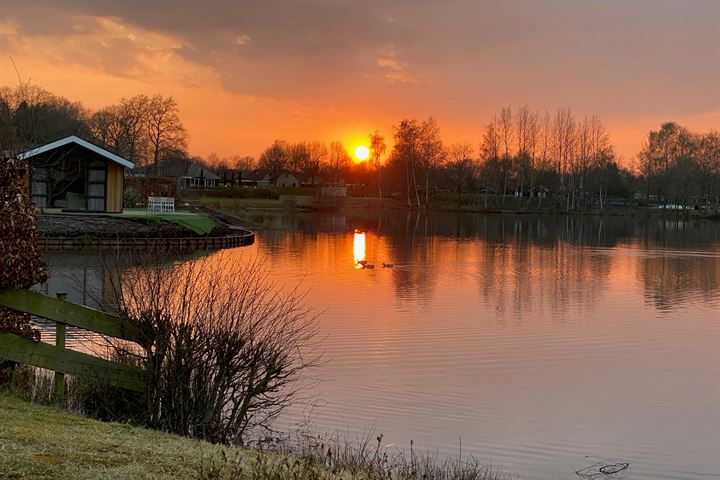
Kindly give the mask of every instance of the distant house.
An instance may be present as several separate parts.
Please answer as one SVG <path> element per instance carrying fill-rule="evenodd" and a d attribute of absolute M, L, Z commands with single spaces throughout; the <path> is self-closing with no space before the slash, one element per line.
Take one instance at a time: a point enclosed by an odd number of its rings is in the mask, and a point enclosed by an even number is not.
<path fill-rule="evenodd" d="M 271 177 L 272 177 L 270 170 L 264 169 L 257 169 L 250 172 L 245 176 L 242 177 L 241 182 L 242 186 L 268 186 L 272 185 Z"/>
<path fill-rule="evenodd" d="M 267 169 L 256 169 L 251 172 L 242 178 L 241 183 L 244 186 L 249 186 L 266 187 L 270 186 L 283 187 L 299 187 L 301 183 L 298 177 L 290 171 L 284 170 L 279 174 L 273 175 L 271 171 Z"/>
<path fill-rule="evenodd" d="M 323 179 L 319 174 L 315 175 L 303 175 L 299 176 L 301 186 L 308 187 L 317 187 L 323 185 Z"/>
<path fill-rule="evenodd" d="M 300 187 L 300 180 L 292 172 L 284 171 L 275 177 L 273 184 L 278 187 Z"/>
<path fill-rule="evenodd" d="M 321 195 L 325 197 L 347 197 L 347 185 L 327 185 L 322 187 L 321 188 Z"/>
<path fill-rule="evenodd" d="M 220 177 L 211 171 L 198 164 L 194 164 L 189 167 L 186 175 L 178 178 L 180 185 L 187 188 L 216 188 L 220 179 Z"/>
<path fill-rule="evenodd" d="M 17 158 L 29 160 L 33 168 L 28 184 L 33 201 L 38 208 L 57 208 L 67 211 L 78 211 L 119 213 L 123 210 L 124 171 L 134 169 L 133 163 L 98 146 L 76 136 L 70 136 L 19 154 Z"/>

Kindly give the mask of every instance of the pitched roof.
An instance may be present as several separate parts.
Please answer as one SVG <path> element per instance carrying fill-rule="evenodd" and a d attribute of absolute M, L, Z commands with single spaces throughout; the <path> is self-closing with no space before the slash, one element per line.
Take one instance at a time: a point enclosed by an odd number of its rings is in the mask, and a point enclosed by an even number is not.
<path fill-rule="evenodd" d="M 270 181 L 271 172 L 267 169 L 256 169 L 247 174 L 247 180 L 258 182 L 266 179 Z"/>
<path fill-rule="evenodd" d="M 194 164 L 189 167 L 188 172 L 189 177 L 201 177 L 211 180 L 218 180 L 221 178 L 211 171 L 197 164 Z"/>
<path fill-rule="evenodd" d="M 133 169 L 135 164 L 94 144 L 73 135 L 27 151 L 18 155 L 18 158 L 22 160 L 33 157 L 38 155 L 64 146 L 73 143 L 83 147 L 119 165 L 129 169 Z"/>

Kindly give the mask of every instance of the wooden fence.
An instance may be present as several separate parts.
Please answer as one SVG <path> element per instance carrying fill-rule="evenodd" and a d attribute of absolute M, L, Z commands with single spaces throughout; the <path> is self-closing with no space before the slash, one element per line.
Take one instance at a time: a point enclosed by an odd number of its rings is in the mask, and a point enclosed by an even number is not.
<path fill-rule="evenodd" d="M 91 308 L 23 289 L 13 289 L 5 288 L 0 290 L 0 305 L 18 311 L 56 321 L 56 346 L 42 342 L 38 342 L 10 333 L 0 332 L 0 358 L 55 371 L 55 401 L 62 401 L 64 390 L 64 374 L 69 374 L 89 377 L 127 389 L 140 392 L 144 391 L 144 370 L 104 359 L 89 354 L 65 348 L 66 325 L 80 328 L 113 337 L 138 343 L 139 338 L 132 327 L 117 317 Z"/>

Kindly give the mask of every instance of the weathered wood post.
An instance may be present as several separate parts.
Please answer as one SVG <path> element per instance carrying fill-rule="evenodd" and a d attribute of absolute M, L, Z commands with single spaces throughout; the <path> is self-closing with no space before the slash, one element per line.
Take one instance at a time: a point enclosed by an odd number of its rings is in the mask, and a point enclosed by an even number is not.
<path fill-rule="evenodd" d="M 55 371 L 54 380 L 54 401 L 57 405 L 62 406 L 64 399 L 65 384 L 64 373 Z M 65 349 L 66 330 L 66 324 L 60 322 L 56 322 L 56 338 L 55 345 L 57 350 L 61 351 Z M 64 301 L 67 297 L 67 293 L 63 292 L 57 292 L 57 298 Z"/>

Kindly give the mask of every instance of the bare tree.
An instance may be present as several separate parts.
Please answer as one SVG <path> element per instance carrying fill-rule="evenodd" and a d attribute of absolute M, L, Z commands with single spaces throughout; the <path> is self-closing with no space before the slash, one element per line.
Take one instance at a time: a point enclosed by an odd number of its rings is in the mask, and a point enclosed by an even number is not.
<path fill-rule="evenodd" d="M 537 157 L 540 132 L 539 115 L 538 111 L 530 114 L 528 119 L 527 142 L 527 146 L 529 157 L 529 164 L 527 168 L 526 176 L 529 182 L 531 192 L 534 192 L 537 170 Z"/>
<path fill-rule="evenodd" d="M 320 175 L 322 167 L 327 160 L 328 152 L 328 148 L 324 143 L 317 141 L 307 143 L 308 160 L 305 169 L 303 173 L 312 184 Z"/>
<path fill-rule="evenodd" d="M 511 147 L 513 140 L 514 131 L 513 116 L 510 106 L 502 108 L 498 118 L 497 125 L 500 138 L 504 147 L 504 151 L 501 162 L 503 180 L 502 193 L 502 202 L 505 203 L 505 196 L 507 192 L 507 187 L 512 167 Z"/>
<path fill-rule="evenodd" d="M 575 153 L 576 139 L 576 122 L 569 107 L 558 109 L 554 122 L 553 129 L 553 139 L 555 159 L 557 163 L 557 173 L 560 179 L 560 193 L 565 195 L 567 200 L 566 209 L 569 210 L 570 206 L 570 196 L 568 195 L 569 185 L 569 179 L 568 179 L 572 161 Z"/>
<path fill-rule="evenodd" d="M 697 145 L 697 157 L 699 169 L 702 173 L 700 182 L 702 195 L 701 201 L 706 205 L 713 203 L 717 206 L 720 205 L 720 132 L 716 131 L 712 131 L 706 134 L 701 135 L 696 139 Z"/>
<path fill-rule="evenodd" d="M 18 151 L 23 151 L 35 146 L 53 141 L 69 135 L 88 136 L 87 121 L 89 113 L 79 102 L 71 102 L 64 98 L 54 95 L 38 86 L 20 79 L 17 87 L 13 88 L 5 87 L 0 89 L 0 101 L 5 105 L 7 116 L 6 130 L 5 135 L 12 132 L 13 140 L 13 150 Z"/>
<path fill-rule="evenodd" d="M 488 197 L 490 190 L 494 190 L 496 194 L 500 192 L 502 185 L 503 176 L 502 174 L 500 136 L 498 132 L 496 116 L 492 121 L 486 125 L 485 130 L 480 148 L 480 155 L 483 163 L 482 168 L 482 179 L 484 184 L 485 194 L 484 205 L 486 209 L 488 205 Z"/>
<path fill-rule="evenodd" d="M 614 150 L 612 146 L 607 132 L 599 116 L 593 115 L 590 120 L 590 164 L 589 168 L 594 172 L 594 182 L 598 193 L 601 211 L 604 207 L 604 196 L 607 196 L 609 188 L 611 170 L 608 168 L 610 163 L 614 162 L 615 158 Z"/>
<path fill-rule="evenodd" d="M 514 133 L 513 116 L 511 106 L 502 108 L 497 121 L 498 130 L 502 144 L 504 148 L 503 156 L 508 158 L 511 157 L 512 152 L 511 147 L 513 141 Z"/>
<path fill-rule="evenodd" d="M 149 99 L 147 114 L 147 129 L 150 151 L 150 160 L 155 164 L 157 176 L 159 173 L 159 161 L 169 155 L 185 154 L 187 150 L 187 135 L 179 115 L 179 108 L 174 98 L 156 95 Z"/>
<path fill-rule="evenodd" d="M 448 179 L 458 196 L 458 208 L 460 208 L 462 201 L 462 194 L 468 187 L 477 172 L 477 164 L 473 157 L 473 149 L 472 145 L 464 143 L 457 143 L 450 146 L 447 151 L 447 157 L 445 165 Z"/>
<path fill-rule="evenodd" d="M 552 150 L 552 127 L 551 118 L 549 112 L 545 111 L 541 121 L 541 125 L 539 128 L 539 152 L 540 156 L 537 166 L 540 173 L 538 198 L 538 206 L 542 206 L 542 200 L 545 195 L 544 190 L 548 188 L 545 184 L 545 177 L 548 171 L 552 169 L 552 161 L 550 157 Z"/>
<path fill-rule="evenodd" d="M 425 184 L 424 190 L 425 196 L 425 206 L 429 207 L 429 198 L 431 187 L 431 176 L 440 164 L 443 157 L 443 145 L 437 120 L 433 117 L 429 117 L 426 121 L 422 122 L 420 129 L 419 150 L 420 158 L 423 167 Z"/>
<path fill-rule="evenodd" d="M 269 280 L 269 272 L 257 258 L 238 262 L 225 255 L 206 257 L 184 263 L 172 262 L 155 255 L 136 259 L 144 267 L 127 270 L 112 261 L 109 267 L 110 295 L 117 311 L 138 333 L 142 347 L 141 352 L 123 344 L 114 345 L 118 355 L 143 365 L 147 373 L 147 386 L 144 398 L 145 421 L 149 426 L 175 433 L 216 442 L 242 443 L 252 429 L 270 427 L 273 419 L 297 398 L 301 373 L 318 362 L 315 343 L 316 321 L 304 304 L 304 294 L 296 288 L 283 289 Z"/>
<path fill-rule="evenodd" d="M 92 114 L 89 123 L 90 131 L 94 141 L 105 148 L 121 156 L 125 156 L 125 133 L 121 120 L 120 110 L 118 106 L 108 106 Z"/>
<path fill-rule="evenodd" d="M 340 142 L 330 142 L 326 167 L 326 170 L 330 175 L 333 184 L 339 183 L 342 177 L 341 176 L 347 169 L 350 165 L 352 161 L 344 145 Z"/>
<path fill-rule="evenodd" d="M 236 154 L 230 157 L 229 161 L 231 166 L 236 170 L 240 172 L 250 172 L 256 168 L 257 163 L 255 157 L 245 155 L 245 156 Z"/>
<path fill-rule="evenodd" d="M 381 159 L 386 150 L 386 144 L 383 136 L 377 129 L 369 136 L 370 140 L 371 160 L 372 168 L 376 171 L 379 197 L 381 200 L 382 198 L 381 169 Z"/>
<path fill-rule="evenodd" d="M 515 194 L 519 201 L 521 193 L 524 191 L 525 183 L 531 181 L 534 150 L 534 146 L 537 128 L 537 118 L 535 114 L 530 111 L 527 104 L 519 109 L 515 117 L 515 125 L 517 144 L 517 150 L 514 159 L 514 169 L 517 178 Z"/>
<path fill-rule="evenodd" d="M 420 203 L 417 186 L 415 170 L 419 162 L 420 152 L 420 137 L 421 127 L 415 119 L 404 119 L 394 128 L 394 141 L 395 141 L 391 155 L 391 162 L 399 166 L 404 172 L 404 185 L 406 193 L 407 207 L 412 209 L 413 205 L 411 198 L 414 196 L 419 209 Z"/>
<path fill-rule="evenodd" d="M 298 174 L 307 170 L 310 159 L 310 152 L 307 144 L 303 142 L 295 143 L 288 146 L 288 166 L 290 170 L 297 174 Z"/>
<path fill-rule="evenodd" d="M 287 143 L 281 140 L 275 140 L 272 145 L 267 148 L 261 155 L 259 159 L 259 167 L 270 171 L 271 175 L 276 176 L 288 167 L 288 147 Z"/>

